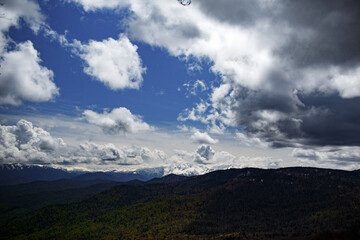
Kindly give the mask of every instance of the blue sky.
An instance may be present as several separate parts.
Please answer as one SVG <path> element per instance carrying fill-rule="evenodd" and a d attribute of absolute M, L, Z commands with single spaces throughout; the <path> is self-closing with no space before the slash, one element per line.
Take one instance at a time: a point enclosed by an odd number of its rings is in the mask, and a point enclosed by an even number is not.
<path fill-rule="evenodd" d="M 168 173 L 191 174 L 232 167 L 258 167 L 313 166 L 350 169 L 358 168 L 360 153 L 359 125 L 360 87 L 360 56 L 355 43 L 360 37 L 358 30 L 346 26 L 360 22 L 355 10 L 359 5 L 351 0 L 348 7 L 333 3 L 324 7 L 314 6 L 310 12 L 307 4 L 263 1 L 215 1 L 195 0 L 188 6 L 183 6 L 176 1 L 80 0 L 47 1 L 17 0 L 3 2 L 0 21 L 1 39 L 0 112 L 2 129 L 0 153 L 1 163 L 49 164 L 60 167 L 96 170 L 123 170 L 158 167 L 166 167 Z M 343 31 L 347 37 L 338 38 L 329 32 Z"/>
<path fill-rule="evenodd" d="M 76 106 L 82 109 L 92 106 L 100 110 L 107 108 L 111 109 L 121 106 L 130 109 L 133 113 L 142 115 L 147 122 L 160 126 L 165 125 L 174 128 L 178 125 L 176 120 L 180 112 L 186 108 L 190 108 L 201 97 L 210 94 L 210 88 L 196 96 L 187 93 L 186 83 L 192 84 L 197 80 L 209 79 L 216 80 L 217 76 L 208 71 L 210 65 L 207 61 L 195 63 L 203 67 L 207 71 L 189 71 L 185 61 L 168 54 L 166 50 L 136 41 L 132 42 L 138 47 L 137 51 L 146 70 L 141 88 L 137 90 L 132 89 L 111 91 L 104 85 L 83 72 L 84 61 L 71 53 L 71 48 L 64 48 L 58 42 L 40 34 L 35 34 L 27 25 L 23 20 L 18 28 L 12 27 L 8 34 L 14 40 L 20 43 L 30 39 L 41 56 L 42 65 L 53 71 L 55 75 L 54 81 L 60 90 L 60 94 L 52 102 L 38 103 L 27 102 L 26 105 L 35 107 L 43 114 L 63 114 L 77 116 L 78 112 L 74 111 Z M 116 38 L 125 31 L 121 26 L 129 14 L 128 10 L 105 11 L 85 13 L 80 6 L 72 4 L 52 4 L 39 1 L 42 12 L 47 18 L 47 22 L 51 28 L 59 33 L 67 33 L 68 38 L 86 42 L 90 40 L 101 41 L 108 38 Z M 210 84 L 216 84 L 215 80 Z"/>

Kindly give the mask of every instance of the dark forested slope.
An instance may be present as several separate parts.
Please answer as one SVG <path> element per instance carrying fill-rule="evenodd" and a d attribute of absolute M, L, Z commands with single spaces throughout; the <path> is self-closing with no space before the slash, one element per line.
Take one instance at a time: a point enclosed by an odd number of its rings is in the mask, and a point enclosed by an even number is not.
<path fill-rule="evenodd" d="M 355 172 L 309 168 L 286 168 L 274 170 L 250 169 L 233 169 L 213 172 L 205 175 L 184 179 L 180 181 L 157 180 L 146 184 L 122 184 L 82 201 L 66 205 L 49 206 L 22 216 L 18 215 L 7 222 L 1 222 L 0 231 L 1 239 L 314 239 L 324 239 L 324 236 L 334 240 L 339 235 L 344 239 L 359 239 L 360 201 L 360 179 L 359 172 Z"/>

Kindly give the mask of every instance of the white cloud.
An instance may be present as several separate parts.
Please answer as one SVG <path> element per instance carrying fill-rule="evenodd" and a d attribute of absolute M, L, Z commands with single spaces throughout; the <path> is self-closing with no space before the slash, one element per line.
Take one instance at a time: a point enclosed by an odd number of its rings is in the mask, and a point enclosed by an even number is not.
<path fill-rule="evenodd" d="M 124 7 L 128 5 L 130 1 L 126 0 L 66 0 L 69 2 L 73 2 L 82 5 L 85 11 L 95 11 L 99 9 L 104 9 L 108 8 L 112 9 L 122 7 Z"/>
<path fill-rule="evenodd" d="M 216 119 L 215 119 L 210 123 L 212 124 L 208 125 L 207 130 L 209 133 L 218 134 L 224 134 L 226 130 L 226 129 L 225 125 L 221 122 L 216 123 Z"/>
<path fill-rule="evenodd" d="M 128 20 L 128 35 L 135 39 L 142 41 L 154 46 L 162 47 L 168 50 L 170 54 L 177 56 L 194 57 L 200 59 L 207 58 L 214 63 L 211 69 L 214 73 L 218 73 L 225 77 L 230 77 L 236 80 L 236 82 L 247 86 L 255 87 L 261 85 L 261 78 L 264 73 L 274 61 L 272 56 L 270 47 L 274 45 L 275 39 L 282 40 L 274 33 L 269 38 L 268 34 L 274 32 L 273 25 L 260 24 L 255 30 L 227 24 L 223 23 L 204 14 L 198 4 L 194 4 L 190 7 L 184 8 L 175 1 L 163 1 L 135 0 L 133 1 L 118 1 L 119 4 L 113 4 L 113 8 L 118 8 L 121 4 L 128 5 L 134 15 Z M 108 8 L 112 5 L 100 0 L 95 6 L 94 1 L 87 1 L 74 1 L 82 4 L 85 9 L 99 9 Z"/>
<path fill-rule="evenodd" d="M 191 109 L 186 109 L 181 113 L 179 115 L 177 119 L 179 121 L 185 121 L 189 120 L 196 121 L 200 121 L 204 123 L 207 123 L 208 121 L 209 120 L 204 117 L 205 113 L 210 105 L 209 104 L 209 103 L 202 101 L 202 102 L 196 105 L 196 107 L 195 107 L 190 110 Z"/>
<path fill-rule="evenodd" d="M 12 51 L 4 53 L 1 60 L 0 91 L 0 104 L 20 105 L 23 101 L 42 102 L 51 100 L 60 92 L 53 81 L 53 72 L 47 68 L 40 65 L 41 60 L 37 51 L 33 46 L 32 42 L 28 41 L 17 45 L 16 49 Z"/>
<path fill-rule="evenodd" d="M 141 4 L 136 1 L 132 1 L 131 9 L 137 17 L 129 21 L 129 33 L 132 37 L 152 45 L 166 48 L 173 56 L 184 56 L 188 57 L 193 56 L 200 59 L 206 57 L 214 63 L 211 70 L 215 73 L 235 79 L 237 83 L 252 87 L 260 86 L 263 72 L 267 70 L 274 61 L 269 48 L 274 44 L 273 38 L 267 37 L 265 42 L 261 35 L 267 33 L 269 26 L 263 24 L 260 29 L 249 29 L 238 26 L 234 26 L 220 22 L 206 15 L 198 5 L 194 4 L 190 7 L 186 9 L 180 6 L 174 1 L 163 2 L 145 1 L 147 4 Z"/>
<path fill-rule="evenodd" d="M 45 24 L 44 21 L 45 17 L 42 15 L 41 10 L 38 4 L 32 1 L 25 0 L 2 1 L 0 8 L 1 17 L 0 26 L 0 52 L 1 56 L 0 65 L 0 104 L 19 105 L 24 101 L 41 102 L 48 101 L 57 96 L 59 92 L 53 81 L 53 72 L 47 68 L 40 65 L 41 61 L 38 51 L 34 47 L 31 41 L 26 41 L 22 43 L 15 43 L 7 34 L 11 27 L 19 27 L 21 18 L 36 34 Z M 14 45 L 13 50 L 9 50 L 8 46 L 10 42 Z"/>
<path fill-rule="evenodd" d="M 0 125 L 0 160 L 8 162 L 18 162 L 29 163 L 48 162 L 55 158 L 50 156 L 54 153 L 62 151 L 66 146 L 62 139 L 56 138 L 51 137 L 49 133 L 42 129 L 41 128 L 33 127 L 32 123 L 24 120 L 20 120 L 16 126 L 4 126 Z"/>
<path fill-rule="evenodd" d="M 104 133 L 108 134 L 129 133 L 136 133 L 142 131 L 149 131 L 154 128 L 142 121 L 141 117 L 134 115 L 126 108 L 121 107 L 113 109 L 110 113 L 105 111 L 102 115 L 91 110 L 85 110 L 83 113 L 85 119 L 90 123 L 100 127 Z"/>
<path fill-rule="evenodd" d="M 360 147 L 317 147 L 319 148 L 309 149 L 295 148 L 292 152 L 292 157 L 296 159 L 299 162 L 298 165 L 305 166 L 317 167 L 322 168 L 328 168 L 350 170 L 356 170 L 360 168 L 359 160 L 360 158 Z"/>
<path fill-rule="evenodd" d="M 113 90 L 126 89 L 140 89 L 143 79 L 142 75 L 143 75 L 146 69 L 142 65 L 141 60 L 137 52 L 137 46 L 132 44 L 125 35 L 120 35 L 118 39 L 109 38 L 99 42 L 99 41 L 90 40 L 88 44 L 80 45 L 78 50 L 81 58 L 85 61 L 87 65 L 83 71 L 97 80 L 104 83 L 108 87 Z"/>
<path fill-rule="evenodd" d="M 212 138 L 205 132 L 203 133 L 199 131 L 197 131 L 191 136 L 191 140 L 196 143 L 199 144 L 215 144 L 219 141 L 217 140 Z"/>
<path fill-rule="evenodd" d="M 0 24 L 0 51 L 2 52 L 10 39 L 4 34 L 9 31 L 10 27 L 15 26 L 19 26 L 19 22 L 20 18 L 24 19 L 25 21 L 35 33 L 38 31 L 43 23 L 45 17 L 41 13 L 39 5 L 32 1 L 28 0 L 5 0 L 7 1 L 2 1 L 2 5 L 0 7 L 0 13 L 2 14 Z"/>
<path fill-rule="evenodd" d="M 223 84 L 218 87 L 219 88 L 214 88 L 211 98 L 211 100 L 215 106 L 220 105 L 224 100 L 226 96 L 227 96 L 231 89 L 231 85 L 229 84 Z"/>
<path fill-rule="evenodd" d="M 103 145 L 90 142 L 85 142 L 87 143 L 80 144 L 79 149 L 80 149 L 79 153 L 75 153 L 73 158 L 80 159 L 80 163 L 85 162 L 89 162 L 90 164 L 119 165 L 137 165 L 142 164 L 148 162 L 154 162 L 163 161 L 163 158 L 166 158 L 166 154 L 158 150 L 152 151 L 147 148 L 140 147 L 136 146 L 116 148 L 113 144 L 103 144 Z"/>
<path fill-rule="evenodd" d="M 211 171 L 234 168 L 256 167 L 261 168 L 277 168 L 283 165 L 281 159 L 273 159 L 270 157 L 247 157 L 243 156 L 237 157 L 228 152 L 224 151 L 219 151 L 217 152 L 209 146 L 205 145 L 200 145 L 195 152 L 178 151 L 168 159 L 167 164 L 164 165 L 164 171 L 165 175 L 172 173 L 176 174 L 193 175 L 204 174 Z"/>
<path fill-rule="evenodd" d="M 333 66 L 320 68 L 307 68 L 303 73 L 303 80 L 307 83 L 301 89 L 307 92 L 310 92 L 317 88 L 322 92 L 326 93 L 330 93 L 335 91 L 339 93 L 342 98 L 352 98 L 360 96 L 360 64 L 354 67 L 349 69 L 344 69 L 340 67 Z M 318 81 L 313 81 L 315 77 Z"/>
<path fill-rule="evenodd" d="M 147 148 L 139 147 L 135 146 L 118 148 L 112 144 L 99 144 L 91 142 L 85 142 L 76 147 L 69 146 L 60 138 L 53 138 L 50 133 L 38 127 L 34 127 L 32 123 L 25 120 L 21 120 L 14 126 L 6 126 L 0 125 L 0 161 L 4 163 L 25 163 L 69 165 L 71 166 L 84 164 L 90 167 L 101 165 L 136 165 L 149 162 L 163 162 L 167 157 L 165 153 L 159 150 L 152 151 Z"/>
<path fill-rule="evenodd" d="M 238 132 L 236 133 L 236 137 L 239 141 L 241 145 L 244 145 L 248 147 L 259 148 L 267 148 L 268 146 L 268 144 L 260 139 L 261 138 L 249 136 L 244 133 Z"/>
<path fill-rule="evenodd" d="M 199 146 L 196 152 L 195 158 L 194 162 L 195 161 L 196 163 L 205 164 L 211 163 L 215 154 L 215 151 L 208 145 L 203 145 Z"/>
<path fill-rule="evenodd" d="M 301 160 L 310 161 L 316 161 L 321 163 L 332 162 L 338 162 L 338 164 L 343 164 L 358 163 L 360 158 L 360 147 L 344 147 L 338 148 L 322 147 L 324 148 L 311 149 L 307 149 L 295 148 L 292 153 L 292 156 Z"/>
<path fill-rule="evenodd" d="M 191 109 L 186 109 L 180 113 L 177 119 L 179 121 L 189 121 L 187 120 L 195 121 L 199 121 L 202 123 L 207 125 L 207 128 L 210 133 L 221 134 L 225 133 L 226 126 L 234 126 L 235 124 L 234 118 L 233 114 L 231 110 L 227 108 L 220 108 L 220 110 L 215 109 L 212 104 L 204 101 L 199 102 L 196 106 Z"/>
<path fill-rule="evenodd" d="M 191 95 L 196 96 L 199 92 L 203 92 L 207 90 L 207 88 L 205 82 L 201 80 L 197 80 L 193 83 L 191 83 L 191 82 L 183 84 L 187 91 L 187 96 L 188 98 L 190 94 Z"/>
<path fill-rule="evenodd" d="M 344 98 L 350 98 L 359 97 L 360 95 L 360 66 L 358 66 L 354 69 L 349 70 L 351 71 L 344 71 L 343 73 L 338 70 L 332 70 L 335 71 L 333 78 L 331 82 L 332 87 L 338 91 L 340 95 Z"/>
<path fill-rule="evenodd" d="M 190 131 L 189 127 L 188 127 L 185 125 L 179 125 L 178 124 L 177 129 L 179 129 L 180 132 L 186 132 Z"/>

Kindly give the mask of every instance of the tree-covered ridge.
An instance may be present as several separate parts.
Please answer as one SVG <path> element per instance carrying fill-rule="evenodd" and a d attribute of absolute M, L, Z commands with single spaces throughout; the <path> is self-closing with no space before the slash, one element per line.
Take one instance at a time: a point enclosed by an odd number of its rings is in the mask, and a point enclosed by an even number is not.
<path fill-rule="evenodd" d="M 234 169 L 214 172 L 201 176 L 191 178 L 178 182 L 131 185 L 120 185 L 79 202 L 65 205 L 49 206 L 23 215 L 19 213 L 7 222 L 1 221 L 0 239 L 311 239 L 315 237 L 321 239 L 348 235 L 347 239 L 358 234 L 360 217 L 360 174 L 356 172 L 308 168 L 289 168 L 275 170 L 249 169 Z M 351 233 L 340 233 L 351 228 Z M 326 231 L 337 232 L 324 235 Z"/>

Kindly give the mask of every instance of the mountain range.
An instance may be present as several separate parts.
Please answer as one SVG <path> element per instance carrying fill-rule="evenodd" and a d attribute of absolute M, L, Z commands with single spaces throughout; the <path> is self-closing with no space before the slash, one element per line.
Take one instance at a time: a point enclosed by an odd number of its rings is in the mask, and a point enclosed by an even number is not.
<path fill-rule="evenodd" d="M 171 175 L 146 181 L 134 180 L 122 183 L 102 180 L 79 181 L 72 179 L 44 182 L 36 182 L 18 185 L 4 186 L 0 188 L 1 193 L 7 193 L 7 198 L 0 199 L 0 239 L 305 239 L 355 239 L 360 239 L 360 172 L 310 168 L 298 168 L 266 169 L 247 168 L 245 169 L 232 169 L 212 172 L 204 175 L 188 177 Z M 40 202 L 45 202 L 42 199 L 45 195 L 54 197 L 47 200 L 47 204 L 26 204 L 29 199 L 36 199 Z M 104 174 L 95 174 L 100 178 Z"/>
<path fill-rule="evenodd" d="M 133 180 L 137 180 L 146 181 L 155 178 L 164 177 L 164 172 L 163 168 L 147 169 L 141 169 L 134 172 L 114 172 L 116 171 L 103 172 L 72 171 L 44 166 L 29 165 L 21 164 L 4 164 L 0 166 L 0 185 L 9 185 L 16 184 L 27 183 L 35 181 L 51 181 L 63 179 L 73 179 L 79 181 L 104 180 L 108 181 L 121 182 L 125 182 Z"/>

